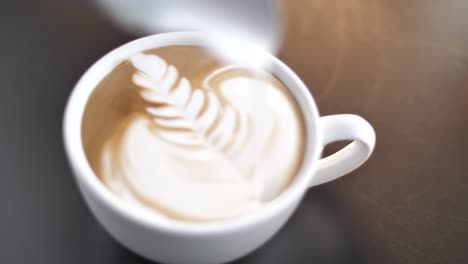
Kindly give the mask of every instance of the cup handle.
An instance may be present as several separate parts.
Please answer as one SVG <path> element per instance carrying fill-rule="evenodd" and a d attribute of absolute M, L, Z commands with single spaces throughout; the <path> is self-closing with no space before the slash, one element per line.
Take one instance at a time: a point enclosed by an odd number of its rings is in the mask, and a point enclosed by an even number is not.
<path fill-rule="evenodd" d="M 318 161 L 318 166 L 315 175 L 312 179 L 310 186 L 315 186 L 338 178 L 354 170 L 364 163 L 368 159 L 374 148 L 376 138 L 374 130 L 370 124 L 366 120 L 359 116 L 350 114 L 340 114 L 338 115 L 324 116 L 319 119 L 319 129 L 321 129 L 322 141 L 323 146 L 336 141 L 349 140 L 355 140 L 342 149 L 335 153 Z"/>

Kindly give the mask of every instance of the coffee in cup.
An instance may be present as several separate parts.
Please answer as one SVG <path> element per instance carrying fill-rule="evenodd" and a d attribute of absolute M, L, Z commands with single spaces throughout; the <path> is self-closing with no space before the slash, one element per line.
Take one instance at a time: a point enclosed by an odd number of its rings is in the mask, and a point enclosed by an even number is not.
<path fill-rule="evenodd" d="M 217 221 L 239 217 L 259 210 L 282 193 L 297 174 L 304 155 L 305 135 L 303 117 L 296 102 L 283 84 L 272 74 L 264 70 L 224 64 L 200 46 L 165 46 L 137 53 L 118 65 L 98 84 L 87 102 L 82 121 L 82 140 L 86 156 L 96 175 L 114 194 L 136 206 L 147 208 L 159 215 L 173 220 L 194 222 Z"/>

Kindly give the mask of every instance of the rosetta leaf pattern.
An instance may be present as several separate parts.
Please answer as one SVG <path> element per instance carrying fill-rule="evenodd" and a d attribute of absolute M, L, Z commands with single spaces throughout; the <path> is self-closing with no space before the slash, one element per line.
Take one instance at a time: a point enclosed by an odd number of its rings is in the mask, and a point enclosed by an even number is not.
<path fill-rule="evenodd" d="M 160 57 L 152 54 L 139 53 L 131 58 L 131 62 L 137 71 L 132 78 L 133 82 L 140 88 L 139 93 L 142 98 L 149 103 L 146 110 L 157 128 L 156 133 L 161 139 L 169 143 L 186 147 L 201 148 L 213 148 L 230 158 L 234 157 L 239 154 L 243 147 L 247 144 L 250 126 L 250 118 L 246 115 L 241 113 L 228 103 L 222 102 L 212 88 L 208 87 L 209 81 L 204 81 L 204 87 L 194 89 L 188 79 L 180 75 L 179 71 Z"/>

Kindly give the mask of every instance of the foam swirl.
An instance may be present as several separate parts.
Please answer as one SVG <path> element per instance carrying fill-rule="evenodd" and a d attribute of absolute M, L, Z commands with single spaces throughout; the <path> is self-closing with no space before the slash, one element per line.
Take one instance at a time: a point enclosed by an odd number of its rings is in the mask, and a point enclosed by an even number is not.
<path fill-rule="evenodd" d="M 158 127 L 156 134 L 164 140 L 173 144 L 195 148 L 202 150 L 208 148 L 213 148 L 222 153 L 229 159 L 235 158 L 236 150 L 242 147 L 247 141 L 249 130 L 249 117 L 236 111 L 229 103 L 222 104 L 213 89 L 209 88 L 210 77 L 206 79 L 203 88 L 193 89 L 189 81 L 184 77 L 179 76 L 178 70 L 173 66 L 168 64 L 161 58 L 155 55 L 138 54 L 130 60 L 138 71 L 133 77 L 134 84 L 146 89 L 140 90 L 140 94 L 147 102 L 155 104 L 146 108 L 147 112 Z M 230 68 L 223 68 L 219 73 Z"/>
<path fill-rule="evenodd" d="M 218 220 L 245 214 L 261 207 L 280 193 L 295 174 L 301 158 L 301 123 L 291 99 L 272 82 L 240 73 L 232 66 L 220 68 L 206 77 L 201 87 L 194 88 L 188 79 L 180 75 L 179 70 L 156 55 L 138 54 L 129 59 L 136 70 L 131 80 L 139 87 L 138 93 L 147 103 L 144 113 L 139 113 L 129 116 L 125 126 L 108 141 L 102 155 L 102 173 L 105 182 L 114 192 L 128 200 L 135 201 L 173 218 L 196 221 Z"/>

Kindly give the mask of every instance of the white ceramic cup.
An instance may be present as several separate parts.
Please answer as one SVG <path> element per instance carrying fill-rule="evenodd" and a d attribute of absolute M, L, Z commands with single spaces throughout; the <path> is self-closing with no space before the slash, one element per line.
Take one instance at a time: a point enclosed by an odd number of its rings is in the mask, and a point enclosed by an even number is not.
<path fill-rule="evenodd" d="M 291 69 L 273 56 L 265 53 L 265 57 L 270 63 L 269 71 L 284 83 L 299 105 L 304 118 L 306 133 L 305 152 L 302 166 L 290 186 L 278 197 L 269 203 L 261 210 L 246 216 L 222 222 L 204 223 L 187 223 L 175 221 L 163 221 L 152 212 L 132 205 L 116 196 L 100 181 L 91 168 L 85 155 L 82 143 L 81 132 L 82 119 L 85 106 L 90 95 L 103 78 L 116 66 L 133 55 L 146 50 L 159 47 L 177 45 L 203 45 L 207 42 L 202 34 L 191 32 L 175 32 L 151 36 L 136 40 L 113 50 L 98 61 L 85 73 L 76 85 L 69 99 L 64 116 L 64 141 L 67 154 L 79 188 L 92 212 L 105 229 L 119 242 L 136 253 L 149 259 L 166 263 L 220 263 L 230 261 L 250 253 L 272 237 L 285 223 L 294 211 L 308 188 L 337 178 L 359 167 L 369 156 L 373 150 L 375 142 L 375 133 L 370 124 L 359 116 L 347 114 L 319 117 L 315 102 L 304 84 Z M 320 159 L 322 149 L 326 144 L 342 140 L 354 140 L 349 145 L 331 156 Z"/>

